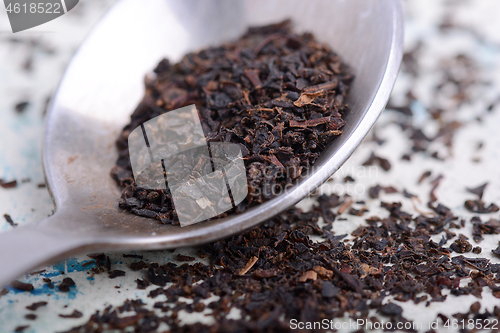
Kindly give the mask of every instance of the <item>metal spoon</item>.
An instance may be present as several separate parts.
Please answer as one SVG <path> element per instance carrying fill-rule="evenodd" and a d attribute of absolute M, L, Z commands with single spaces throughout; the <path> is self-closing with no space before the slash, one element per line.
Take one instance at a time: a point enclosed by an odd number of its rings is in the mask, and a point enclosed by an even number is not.
<path fill-rule="evenodd" d="M 387 102 L 401 62 L 403 42 L 403 15 L 400 0 L 337 0 L 298 1 L 284 0 L 248 0 L 244 1 L 220 0 L 189 1 L 163 0 L 122 0 L 112 7 L 78 50 L 66 71 L 47 117 L 43 159 L 47 184 L 57 211 L 47 219 L 0 234 L 0 286 L 36 267 L 79 253 L 104 251 L 165 249 L 206 243 L 237 233 L 256 225 L 296 203 L 323 183 L 342 165 L 367 134 Z M 109 175 L 117 157 L 114 142 L 143 93 L 143 78 L 163 56 L 175 61 L 187 52 L 237 37 L 250 25 L 276 22 L 291 17 L 298 31 L 311 31 L 322 41 L 327 43 L 353 68 L 355 75 L 348 102 L 353 112 L 345 116 L 347 123 L 343 132 L 322 154 L 311 173 L 286 193 L 240 214 L 183 227 L 162 225 L 157 221 L 121 212 L 116 205 L 121 192 Z"/>

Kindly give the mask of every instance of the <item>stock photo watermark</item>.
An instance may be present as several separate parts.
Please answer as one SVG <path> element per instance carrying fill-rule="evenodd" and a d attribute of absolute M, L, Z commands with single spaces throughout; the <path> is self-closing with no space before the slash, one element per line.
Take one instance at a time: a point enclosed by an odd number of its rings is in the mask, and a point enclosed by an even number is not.
<path fill-rule="evenodd" d="M 203 221 L 217 216 L 237 206 L 248 196 L 270 198 L 294 191 L 307 191 L 298 195 L 309 197 L 333 192 L 339 195 L 360 196 L 367 192 L 366 186 L 359 183 L 332 183 L 309 192 L 308 187 L 298 188 L 295 181 L 283 184 L 272 181 L 276 179 L 285 179 L 287 174 L 299 182 L 305 180 L 315 172 L 315 168 L 307 168 L 293 163 L 284 165 L 277 159 L 268 161 L 269 163 L 259 163 L 246 170 L 240 144 L 225 142 L 207 142 L 203 131 L 196 105 L 190 105 L 160 115 L 143 123 L 130 132 L 128 142 L 131 165 L 135 181 L 138 187 L 151 190 L 166 190 L 170 191 L 181 227 Z M 360 179 L 377 177 L 379 170 L 377 166 L 360 166 L 341 169 L 337 174 L 341 177 L 348 174 Z"/>
<path fill-rule="evenodd" d="M 4 0 L 5 9 L 7 13 L 13 33 L 23 31 L 35 27 L 53 20 L 65 14 L 74 8 L 78 4 L 79 0 L 45 0 L 41 1 L 19 0 Z"/>
<path fill-rule="evenodd" d="M 207 142 L 202 128 L 197 110 L 193 104 L 185 107 L 162 114 L 142 124 L 131 132 L 128 139 L 131 164 L 136 184 L 145 189 L 161 189 L 170 191 L 181 226 L 197 223 L 219 215 L 231 209 L 243 201 L 248 193 L 246 174 L 242 153 L 239 145 L 225 142 Z"/>
<path fill-rule="evenodd" d="M 454 331 L 461 330 L 496 330 L 500 327 L 498 319 L 449 319 L 445 321 L 438 319 L 424 323 L 415 321 L 380 320 L 360 319 L 352 319 L 350 318 L 343 321 L 326 319 L 315 322 L 303 322 L 296 319 L 291 319 L 289 323 L 290 330 L 346 330 L 350 331 L 365 330 L 379 330 L 383 331 L 406 330 L 414 331 L 427 330 L 449 329 Z"/>

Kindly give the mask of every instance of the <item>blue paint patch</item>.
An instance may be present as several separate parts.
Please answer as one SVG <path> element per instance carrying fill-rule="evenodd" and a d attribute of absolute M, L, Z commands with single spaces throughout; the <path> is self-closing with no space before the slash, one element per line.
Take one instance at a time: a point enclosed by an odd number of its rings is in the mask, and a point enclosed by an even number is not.
<path fill-rule="evenodd" d="M 25 293 L 37 296 L 42 296 L 50 295 L 55 297 L 52 297 L 56 300 L 62 298 L 75 299 L 77 294 L 84 294 L 79 292 L 76 286 L 70 287 L 68 292 L 60 292 L 55 284 L 53 288 L 51 288 L 46 284 L 41 286 L 36 288 L 29 292 L 16 289 L 10 286 L 6 287 L 9 292 L 13 294 Z M 11 300 L 8 301 L 11 302 Z"/>
<path fill-rule="evenodd" d="M 71 299 L 75 299 L 78 294 L 83 294 L 82 292 L 78 291 L 77 286 L 70 287 L 68 292 L 62 292 L 56 287 L 60 281 L 52 281 L 55 287 L 50 288 L 47 283 L 43 282 L 43 278 L 49 278 L 60 277 L 64 274 L 60 272 L 68 273 L 84 271 L 89 269 L 96 263 L 92 260 L 85 260 L 79 261 L 75 258 L 70 258 L 62 262 L 53 265 L 52 270 L 43 272 L 29 280 L 30 283 L 37 284 L 36 282 L 40 282 L 40 286 L 36 286 L 33 290 L 29 292 L 16 289 L 11 286 L 7 286 L 7 290 L 13 294 L 26 293 L 39 296 L 42 295 L 51 295 L 56 299 L 64 298 Z M 82 266 L 86 264 L 88 266 Z"/>
<path fill-rule="evenodd" d="M 70 258 L 64 261 L 53 265 L 53 271 L 47 271 L 40 274 L 40 276 L 49 278 L 62 275 L 61 272 L 69 273 L 89 270 L 90 268 L 95 266 L 95 262 L 92 260 L 84 260 L 79 262 L 76 258 Z M 87 263 L 91 262 L 91 264 Z"/>
<path fill-rule="evenodd" d="M 71 273 L 72 272 L 78 272 L 86 270 L 88 270 L 90 265 L 91 266 L 93 265 L 91 264 L 87 264 L 90 262 L 94 263 L 95 266 L 95 261 L 91 260 L 84 260 L 80 262 L 75 258 L 71 258 L 66 260 L 66 266 L 67 272 Z M 82 266 L 86 264 L 88 265 L 86 266 Z"/>
<path fill-rule="evenodd" d="M 44 295 L 51 294 L 51 295 L 55 293 L 55 289 L 58 287 L 54 286 L 55 287 L 51 288 L 46 284 L 43 284 L 42 287 L 34 289 L 32 292 L 32 294 L 37 295 Z"/>
<path fill-rule="evenodd" d="M 49 288 L 47 284 L 45 284 L 40 288 L 35 288 L 31 293 L 31 294 L 36 295 L 53 295 L 55 299 L 66 298 L 71 299 L 75 299 L 77 294 L 82 294 L 75 286 L 71 287 L 70 287 L 68 292 L 62 292 L 57 289 L 57 286 L 54 286 L 54 288 Z"/>

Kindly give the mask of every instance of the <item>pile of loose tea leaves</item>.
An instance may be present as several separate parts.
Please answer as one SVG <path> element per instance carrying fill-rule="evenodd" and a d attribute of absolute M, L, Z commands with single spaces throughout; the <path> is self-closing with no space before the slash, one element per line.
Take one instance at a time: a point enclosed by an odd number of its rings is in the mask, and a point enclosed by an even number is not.
<path fill-rule="evenodd" d="M 86 323 L 67 332 L 100 332 L 104 330 L 133 328 L 134 332 L 155 332 L 163 322 L 174 332 L 286 332 L 292 330 L 290 324 L 292 319 L 304 322 L 319 322 L 349 316 L 354 319 L 378 321 L 370 311 L 374 310 L 387 321 L 408 323 L 400 306 L 388 300 L 407 301 L 429 305 L 434 302 L 442 302 L 448 297 L 442 292 L 448 289 L 453 296 L 472 295 L 480 298 L 484 287 L 489 287 L 495 296 L 500 298 L 500 264 L 493 264 L 488 259 L 471 257 L 464 255 L 451 256 L 452 251 L 462 253 L 471 251 L 471 245 L 461 237 L 447 248 L 445 236 L 438 244 L 430 236 L 456 228 L 457 217 L 444 205 L 428 206 L 436 213 L 429 217 L 422 215 L 414 216 L 402 210 L 399 202 L 381 202 L 382 207 L 388 212 L 387 217 L 370 216 L 367 220 L 367 224 L 356 229 L 348 242 L 344 241 L 348 235 L 337 235 L 331 231 L 332 221 L 321 228 L 317 222 L 328 212 L 335 218 L 347 198 L 322 194 L 309 212 L 294 208 L 244 233 L 199 248 L 199 255 L 211 257 L 211 264 L 197 263 L 177 265 L 171 262 L 165 264 L 147 263 L 139 258 L 129 265 L 132 270 L 143 272 L 143 279 L 137 279 L 137 288 L 142 289 L 152 286 L 148 296 L 156 301 L 152 309 L 140 299 L 128 300 L 118 307 L 109 307 L 92 315 Z M 178 312 L 200 313 L 209 308 L 216 324 L 181 325 Z M 462 314 L 456 318 L 500 318 L 500 307 L 495 307 L 493 313 L 487 311 L 479 313 L 480 305 L 475 304 L 470 313 Z M 237 309 L 242 319 L 228 319 L 231 309 Z M 461 285 L 461 280 L 471 278 L 467 285 Z M 311 240 L 315 236 L 321 237 L 320 241 Z M 193 261 L 188 256 L 182 261 Z M 440 315 L 443 321 L 450 318 Z"/>
<path fill-rule="evenodd" d="M 422 10 L 421 2 L 406 1 L 409 32 L 401 71 L 389 104 L 369 136 L 342 168 L 314 196 L 270 220 L 241 234 L 196 248 L 114 255 L 98 253 L 66 263 L 63 272 L 50 267 L 33 273 L 0 291 L 2 324 L 14 331 L 42 331 L 51 325 L 70 332 L 276 332 L 300 331 L 292 323 L 304 322 L 304 332 L 318 332 L 317 323 L 348 324 L 359 319 L 391 329 L 377 331 L 403 331 L 405 327 L 407 332 L 489 332 L 500 326 L 500 220 L 499 183 L 497 169 L 499 150 L 497 125 L 500 121 L 500 77 L 493 74 L 500 64 L 500 45 L 483 28 L 490 24 L 477 2 L 457 1 L 435 1 L 431 10 Z M 160 191 L 141 192 L 135 188 L 128 167 L 119 163 L 114 175 L 123 181 L 125 206 L 156 218 L 161 212 L 154 206 L 168 201 L 167 194 Z M 176 67 L 190 66 L 196 58 L 191 55 L 177 65 L 162 64 L 157 71 L 168 73 Z M 275 46 L 286 41 L 277 38 L 261 48 L 259 55 L 283 51 Z M 368 327 L 357 325 L 337 332 L 369 332 Z M 256 154 L 232 134 L 230 139 L 248 150 L 247 158 Z M 148 94 L 153 94 L 158 76 L 149 82 Z M 215 77 L 218 90 L 204 90 L 231 95 L 218 88 L 224 82 Z M 4 223 L 15 224 L 17 219 L 6 214 Z M 224 122 L 217 113 L 211 114 L 212 121 Z M 258 90 L 244 88 L 254 99 Z M 267 30 L 280 31 L 284 26 L 276 26 Z M 258 75 L 262 86 L 268 78 Z M 152 106 L 143 106 L 146 111 L 154 113 Z M 122 147 L 122 163 L 128 151 Z M 260 155 L 270 159 L 270 154 L 265 150 Z M 479 16 L 485 21 L 465 20 Z M 234 52 L 244 59 L 244 50 Z M 191 93 L 194 89 L 175 86 Z M 7 187 L 12 187 L 11 179 L 6 179 Z M 350 187 L 364 190 L 349 192 Z M 287 37 L 289 32 L 275 32 Z M 284 134 L 297 128 L 286 128 Z M 19 312 L 11 311 L 12 303 Z"/>
<path fill-rule="evenodd" d="M 347 108 L 344 100 L 352 77 L 340 58 L 324 44 L 318 43 L 310 33 L 298 34 L 291 31 L 291 24 L 288 20 L 280 23 L 259 27 L 251 27 L 239 40 L 216 47 L 212 47 L 184 56 L 180 62 L 172 64 L 166 59 L 162 60 L 154 70 L 155 76 L 146 78 L 146 91 L 145 96 L 132 115 L 130 123 L 126 126 L 117 142 L 119 157 L 111 173 L 115 180 L 123 189 L 121 207 L 139 215 L 155 218 L 164 223 L 178 223 L 170 192 L 162 190 L 145 190 L 135 185 L 131 169 L 127 140 L 130 132 L 145 122 L 171 110 L 193 104 L 197 106 L 204 133 L 208 142 L 229 142 L 239 144 L 243 155 L 248 183 L 248 196 L 235 208 L 238 213 L 250 206 L 261 203 L 284 191 L 295 180 L 308 170 L 328 143 L 341 133 L 345 122 L 341 115 Z M 193 161 L 193 168 L 199 161 Z"/>
<path fill-rule="evenodd" d="M 417 326 L 407 308 L 414 308 L 426 314 L 442 328 L 451 322 L 466 323 L 461 332 L 475 331 L 468 323 L 489 320 L 497 326 L 500 319 L 500 307 L 490 300 L 500 298 L 500 247 L 490 245 L 500 233 L 499 204 L 487 199 L 488 183 L 480 182 L 461 186 L 465 200 L 458 207 L 445 205 L 450 198 L 443 195 L 443 185 L 449 176 L 439 165 L 452 159 L 457 137 L 463 128 L 478 123 L 498 108 L 499 97 L 478 94 L 485 88 L 478 65 L 470 54 L 458 53 L 445 56 L 439 60 L 437 84 L 430 87 L 433 98 L 426 108 L 428 116 L 426 122 L 419 121 L 419 106 L 429 102 L 413 84 L 405 84 L 406 90 L 395 95 L 388 107 L 392 112 L 388 123 L 372 132 L 372 140 L 362 144 L 373 150 L 357 163 L 368 168 L 378 167 L 388 181 L 401 177 L 393 170 L 410 165 L 423 156 L 431 162 L 414 174 L 405 173 L 404 177 L 414 178 L 414 187 L 401 188 L 401 184 L 375 184 L 371 181 L 362 195 L 321 194 L 315 197 L 311 208 L 302 210 L 296 207 L 244 233 L 198 248 L 197 258 L 179 255 L 176 262 L 157 263 L 137 258 L 129 263 L 129 268 L 142 274 L 136 281 L 138 289 L 146 290 L 148 297 L 125 301 L 121 306 L 110 306 L 93 314 L 87 322 L 68 332 L 98 332 L 115 329 L 142 332 L 165 330 L 177 332 L 292 332 L 292 320 L 304 323 L 316 323 L 333 320 L 360 319 L 373 322 L 405 323 L 406 331 L 413 332 Z M 417 82 L 424 71 L 420 64 L 420 58 L 427 48 L 423 39 L 408 49 L 404 56 L 402 75 L 406 82 Z M 393 140 L 380 129 L 390 130 L 391 125 L 402 134 L 400 155 L 383 153 Z M 455 297 L 468 303 L 471 297 L 477 298 L 465 311 L 444 309 Z M 181 319 L 186 313 L 190 316 L 209 315 L 215 319 L 211 324 L 200 322 L 188 325 Z M 444 17 L 440 29 L 441 34 L 467 30 Z M 362 182 L 363 175 L 340 175 L 345 186 Z M 472 106 L 477 108 L 475 119 L 458 109 Z M 418 331 L 434 331 L 425 323 Z M 485 100 L 486 108 L 477 103 L 478 96 Z M 267 151 L 258 153 L 267 157 L 272 156 Z M 478 141 L 477 150 L 481 151 L 483 143 Z M 473 158 L 472 163 L 480 163 L 480 158 Z M 355 226 L 348 231 L 344 224 Z M 202 263 L 199 258 L 209 258 Z"/>

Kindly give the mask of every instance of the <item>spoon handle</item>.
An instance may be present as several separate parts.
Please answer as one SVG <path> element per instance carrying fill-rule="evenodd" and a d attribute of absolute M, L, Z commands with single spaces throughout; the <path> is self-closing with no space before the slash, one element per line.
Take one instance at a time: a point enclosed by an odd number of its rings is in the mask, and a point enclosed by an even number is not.
<path fill-rule="evenodd" d="M 55 230 L 51 225 L 64 217 L 56 213 L 50 217 L 36 223 L 31 223 L 0 234 L 0 287 L 5 286 L 23 274 L 43 265 L 66 257 L 82 246 L 82 241 L 74 237 Z"/>

